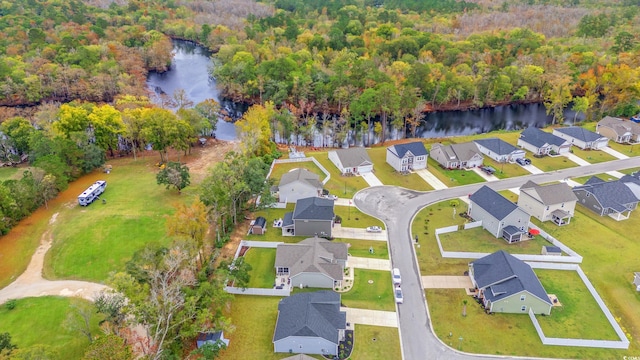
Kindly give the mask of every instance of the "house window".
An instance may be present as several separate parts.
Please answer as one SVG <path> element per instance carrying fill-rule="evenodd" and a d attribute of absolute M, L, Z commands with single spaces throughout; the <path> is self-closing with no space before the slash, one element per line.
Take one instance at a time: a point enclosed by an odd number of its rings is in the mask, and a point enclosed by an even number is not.
<path fill-rule="evenodd" d="M 520 300 L 523 301 L 526 299 L 526 295 L 521 295 Z"/>
<path fill-rule="evenodd" d="M 522 313 L 523 312 L 526 312 L 527 308 L 527 306 L 523 305 L 521 308 Z"/>

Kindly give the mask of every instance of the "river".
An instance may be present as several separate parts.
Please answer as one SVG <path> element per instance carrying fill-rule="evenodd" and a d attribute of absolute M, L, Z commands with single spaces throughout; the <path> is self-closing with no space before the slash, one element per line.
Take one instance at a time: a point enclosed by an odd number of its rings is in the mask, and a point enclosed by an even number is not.
<path fill-rule="evenodd" d="M 448 111 L 434 112 L 426 114 L 424 122 L 416 131 L 416 136 L 424 138 L 444 137 L 482 133 L 498 130 L 517 130 L 532 126 L 541 127 L 551 124 L 553 118 L 547 115 L 545 107 L 541 104 L 515 104 L 474 110 L 460 111 Z M 184 89 L 191 100 L 195 103 L 211 98 L 217 100 L 233 119 L 239 118 L 246 109 L 246 105 L 229 101 L 221 98 L 214 79 L 209 76 L 209 69 L 213 64 L 210 58 L 211 54 L 204 48 L 187 41 L 174 40 L 174 50 L 175 54 L 170 70 L 164 73 L 150 73 L 147 81 L 149 89 L 156 92 L 163 92 L 170 95 L 177 89 Z M 234 124 L 219 120 L 217 126 L 216 137 L 223 140 L 233 140 L 237 138 Z M 390 139 L 402 138 L 399 131 L 390 129 L 387 133 Z M 571 123 L 575 114 L 569 110 L 565 110 L 565 123 Z M 322 137 L 319 131 L 315 137 L 313 146 L 323 146 Z M 360 139 L 350 138 L 350 144 L 361 144 Z"/>

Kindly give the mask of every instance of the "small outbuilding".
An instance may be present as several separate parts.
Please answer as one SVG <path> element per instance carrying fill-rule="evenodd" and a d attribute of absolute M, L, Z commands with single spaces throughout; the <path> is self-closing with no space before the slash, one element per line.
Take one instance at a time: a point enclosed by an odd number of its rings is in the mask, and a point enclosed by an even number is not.
<path fill-rule="evenodd" d="M 263 217 L 257 217 L 253 222 L 251 226 L 251 233 L 257 235 L 262 235 L 266 233 L 267 226 L 266 225 L 267 223 L 265 218 Z"/>
<path fill-rule="evenodd" d="M 636 289 L 636 291 L 640 291 L 640 272 L 635 272 L 634 275 L 634 280 L 633 284 L 635 285 Z"/>
<path fill-rule="evenodd" d="M 225 348 L 229 346 L 229 340 L 224 337 L 223 331 L 219 331 L 215 332 L 203 332 L 199 333 L 196 342 L 198 348 L 200 348 L 206 344 L 214 344 L 218 343 L 220 344 L 224 344 Z"/>
<path fill-rule="evenodd" d="M 561 256 L 562 252 L 562 251 L 559 247 L 555 246 L 543 246 L 542 249 L 541 254 L 544 255 Z"/>

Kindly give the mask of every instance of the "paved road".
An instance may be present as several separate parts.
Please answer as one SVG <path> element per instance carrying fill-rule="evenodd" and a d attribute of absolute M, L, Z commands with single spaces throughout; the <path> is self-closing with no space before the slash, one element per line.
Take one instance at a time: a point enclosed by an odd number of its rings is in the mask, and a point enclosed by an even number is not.
<path fill-rule="evenodd" d="M 423 193 L 391 186 L 367 188 L 357 193 L 354 198 L 355 205 L 362 211 L 378 218 L 385 222 L 389 238 L 389 249 L 393 266 L 399 268 L 402 275 L 404 303 L 398 306 L 398 310 L 403 356 L 406 360 L 435 359 L 482 359 L 490 356 L 485 355 L 462 354 L 445 345 L 433 334 L 427 306 L 410 232 L 410 226 L 413 216 L 422 208 L 433 203 L 456 197 L 465 196 L 474 192 L 483 185 L 487 185 L 496 190 L 501 190 L 518 187 L 529 180 L 541 183 L 556 181 L 571 177 L 584 176 L 640 166 L 640 158 L 630 158 L 585 166 L 564 169 L 546 173 L 529 175 L 497 181 L 463 186 Z"/>

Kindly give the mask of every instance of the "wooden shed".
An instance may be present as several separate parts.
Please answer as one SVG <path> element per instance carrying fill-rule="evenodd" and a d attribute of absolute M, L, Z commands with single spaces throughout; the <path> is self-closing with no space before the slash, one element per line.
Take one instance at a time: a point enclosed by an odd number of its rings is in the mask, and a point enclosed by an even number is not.
<path fill-rule="evenodd" d="M 266 226 L 266 219 L 263 217 L 258 217 L 252 222 L 251 227 L 251 232 L 252 234 L 263 235 L 266 231 L 267 227 Z"/>

